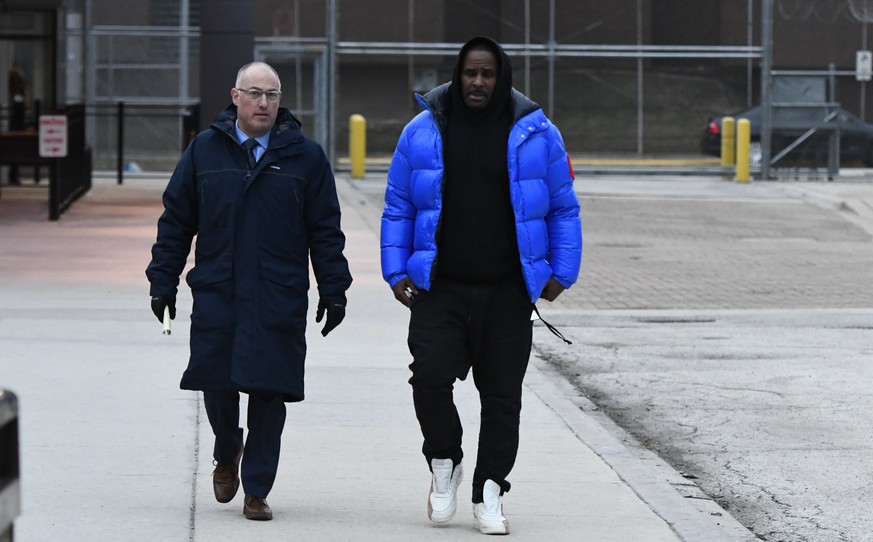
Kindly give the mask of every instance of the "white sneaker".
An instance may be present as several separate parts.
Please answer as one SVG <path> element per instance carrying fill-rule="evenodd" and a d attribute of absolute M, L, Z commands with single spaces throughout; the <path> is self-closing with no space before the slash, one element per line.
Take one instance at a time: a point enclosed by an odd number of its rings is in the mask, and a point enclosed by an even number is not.
<path fill-rule="evenodd" d="M 473 512 L 480 532 L 484 534 L 501 535 L 509 534 L 509 526 L 508 521 L 503 513 L 502 497 L 500 495 L 501 488 L 498 484 L 491 480 L 486 480 L 483 489 L 483 503 L 473 503 Z"/>
<path fill-rule="evenodd" d="M 462 462 L 453 467 L 452 459 L 431 459 L 431 466 L 433 474 L 428 503 L 428 516 L 430 520 L 439 523 L 447 522 L 452 519 L 456 512 L 457 506 L 457 490 L 463 478 L 463 467 Z"/>

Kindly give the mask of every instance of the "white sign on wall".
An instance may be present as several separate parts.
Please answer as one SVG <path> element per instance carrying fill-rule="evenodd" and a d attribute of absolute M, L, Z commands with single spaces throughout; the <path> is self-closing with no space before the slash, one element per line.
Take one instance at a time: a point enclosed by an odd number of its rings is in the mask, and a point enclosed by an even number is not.
<path fill-rule="evenodd" d="M 856 52 L 856 80 L 861 81 L 870 81 L 873 76 L 873 52 L 865 50 L 860 50 Z"/>
<path fill-rule="evenodd" d="M 67 117 L 64 115 L 41 115 L 39 118 L 39 156 L 44 157 L 66 157 L 68 149 L 67 140 Z"/>

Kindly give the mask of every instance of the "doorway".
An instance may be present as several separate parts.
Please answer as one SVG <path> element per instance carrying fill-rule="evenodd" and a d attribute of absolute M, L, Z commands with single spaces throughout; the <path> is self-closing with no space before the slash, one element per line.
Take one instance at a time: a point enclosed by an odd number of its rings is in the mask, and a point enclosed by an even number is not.
<path fill-rule="evenodd" d="M 3 78 L 3 83 L 0 87 L 0 129 L 4 132 L 36 132 L 40 113 L 52 111 L 56 106 L 54 85 L 55 77 L 54 47 L 56 32 L 55 11 L 5 11 L 0 11 L 0 74 Z M 0 173 L 0 178 L 4 183 L 17 184 L 39 183 L 41 170 L 37 167 L 5 165 Z M 7 157 L 0 157 L 5 163 Z"/>

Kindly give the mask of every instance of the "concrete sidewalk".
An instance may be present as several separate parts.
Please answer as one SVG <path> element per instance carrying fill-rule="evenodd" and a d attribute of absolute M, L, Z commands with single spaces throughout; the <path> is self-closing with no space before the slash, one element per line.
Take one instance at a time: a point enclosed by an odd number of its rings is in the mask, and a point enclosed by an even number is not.
<path fill-rule="evenodd" d="M 381 209 L 356 181 L 338 178 L 349 259 L 355 281 L 349 293 L 348 318 L 326 339 L 310 320 L 306 402 L 289 405 L 279 474 L 269 500 L 276 517 L 271 523 L 244 520 L 241 493 L 229 504 L 218 504 L 211 493 L 212 438 L 199 394 L 177 389 L 187 356 L 190 292 L 183 287 L 172 335 L 164 336 L 149 309 L 145 275 L 165 178 L 142 177 L 117 186 L 112 179 L 96 180 L 94 188 L 56 223 L 47 222 L 44 201 L 31 197 L 12 198 L 7 190 L 0 202 L 0 385 L 19 396 L 23 503 L 15 533 L 17 541 L 260 540 L 481 540 L 470 513 L 470 473 L 461 488 L 458 516 L 448 525 L 436 526 L 425 517 L 429 475 L 420 451 L 420 437 L 407 381 L 410 357 L 405 344 L 408 312 L 393 299 L 379 272 L 378 219 Z M 520 452 L 505 505 L 514 540 L 658 541 L 751 540 L 752 535 L 656 457 L 629 451 L 624 435 L 584 412 L 592 406 L 542 361 L 534 358 L 526 379 Z M 479 406 L 471 380 L 457 385 L 457 399 L 464 423 L 468 471 L 473 472 Z M 558 340 L 538 325 L 534 341 Z"/>

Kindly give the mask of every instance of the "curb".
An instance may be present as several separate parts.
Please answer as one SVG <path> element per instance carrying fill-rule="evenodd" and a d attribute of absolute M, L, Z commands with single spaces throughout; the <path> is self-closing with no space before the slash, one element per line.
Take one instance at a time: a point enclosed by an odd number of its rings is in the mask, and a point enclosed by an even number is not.
<path fill-rule="evenodd" d="M 537 354 L 532 353 L 530 366 L 524 384 L 558 416 L 581 442 L 587 446 L 611 468 L 616 474 L 654 513 L 665 521 L 682 540 L 690 542 L 705 540 L 711 542 L 748 542 L 759 540 L 751 532 L 692 483 L 688 481 L 653 452 L 637 444 L 635 439 L 604 415 L 595 415 L 599 408 L 584 397 L 560 374 Z"/>
<path fill-rule="evenodd" d="M 856 210 L 852 209 L 850 205 L 842 198 L 822 193 L 817 191 L 795 186 L 780 186 L 778 188 L 789 196 L 805 200 L 820 207 L 835 209 L 841 211 L 845 211 L 857 214 Z"/>

